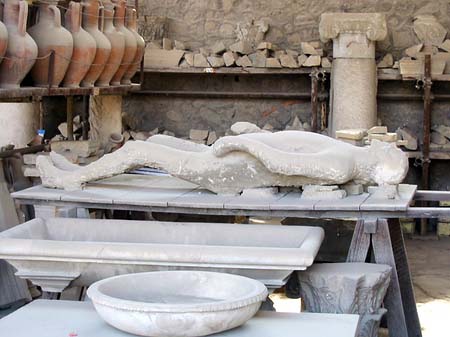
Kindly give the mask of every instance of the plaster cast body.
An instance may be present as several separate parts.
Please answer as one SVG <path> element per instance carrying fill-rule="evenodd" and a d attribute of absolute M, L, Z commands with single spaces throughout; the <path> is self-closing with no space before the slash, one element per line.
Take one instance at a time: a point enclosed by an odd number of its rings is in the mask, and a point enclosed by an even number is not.
<path fill-rule="evenodd" d="M 227 274 L 196 271 L 170 271 L 122 275 L 100 281 L 92 285 L 87 292 L 100 316 L 108 323 L 123 331 L 141 336 L 164 337 L 179 337 L 202 336 L 214 334 L 240 326 L 256 314 L 268 294 L 266 287 L 261 282 L 240 276 Z"/>
<path fill-rule="evenodd" d="M 299 131 L 284 131 L 276 133 L 245 134 L 220 138 L 212 147 L 194 143 L 168 136 L 159 135 L 151 137 L 146 141 L 127 142 L 122 148 L 85 167 L 80 167 L 70 164 L 61 156 L 55 154 L 38 157 L 37 164 L 44 186 L 72 190 L 80 189 L 84 183 L 120 174 L 134 168 L 146 166 L 164 169 L 172 175 L 199 185 L 216 193 L 227 194 L 236 194 L 246 189 L 266 187 L 299 187 L 305 185 L 341 185 L 352 181 L 360 184 L 396 185 L 402 182 L 408 170 L 408 161 L 406 155 L 394 145 L 376 141 L 369 147 L 361 148 L 318 134 Z"/>

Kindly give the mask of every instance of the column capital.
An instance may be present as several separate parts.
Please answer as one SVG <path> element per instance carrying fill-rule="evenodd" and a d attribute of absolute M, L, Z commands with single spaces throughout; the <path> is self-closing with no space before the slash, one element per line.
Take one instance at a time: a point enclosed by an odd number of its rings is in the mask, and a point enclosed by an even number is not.
<path fill-rule="evenodd" d="M 387 35 L 387 25 L 385 15 L 382 13 L 322 13 L 319 28 L 320 37 L 323 42 L 327 42 L 328 40 L 337 38 L 341 34 L 362 34 L 366 36 L 369 41 L 380 41 L 385 39 Z"/>

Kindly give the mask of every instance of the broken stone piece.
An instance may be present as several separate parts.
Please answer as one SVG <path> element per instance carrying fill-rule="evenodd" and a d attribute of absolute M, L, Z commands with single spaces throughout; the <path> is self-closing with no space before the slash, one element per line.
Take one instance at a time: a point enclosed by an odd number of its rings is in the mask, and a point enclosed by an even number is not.
<path fill-rule="evenodd" d="M 273 132 L 274 128 L 270 123 L 266 123 L 263 128 L 263 130 Z"/>
<path fill-rule="evenodd" d="M 447 34 L 447 30 L 443 27 L 433 15 L 418 15 L 414 21 L 413 27 L 414 31 L 420 42 L 425 43 L 429 43 L 435 46 L 441 46 L 445 39 Z"/>
<path fill-rule="evenodd" d="M 291 56 L 296 59 L 297 59 L 300 54 L 298 51 L 287 49 L 286 52 L 286 54 Z"/>
<path fill-rule="evenodd" d="M 280 61 L 276 58 L 267 58 L 266 63 L 266 67 L 269 68 L 282 68 Z"/>
<path fill-rule="evenodd" d="M 413 151 L 417 150 L 418 146 L 418 142 L 417 138 L 413 132 L 409 129 L 405 127 L 404 128 L 400 128 L 396 131 L 400 138 L 407 141 L 407 145 L 405 147 L 409 150 Z"/>
<path fill-rule="evenodd" d="M 206 57 L 207 57 L 211 54 L 210 53 L 206 48 L 202 47 L 203 48 L 199 48 L 199 53 Z"/>
<path fill-rule="evenodd" d="M 194 66 L 194 54 L 192 53 L 186 53 L 184 56 L 184 58 L 187 64 L 192 67 Z"/>
<path fill-rule="evenodd" d="M 185 53 L 184 51 L 178 50 L 151 49 L 145 52 L 144 56 L 145 60 L 144 59 L 144 64 L 146 68 L 174 68 L 178 66 Z"/>
<path fill-rule="evenodd" d="M 209 131 L 208 137 L 206 143 L 206 145 L 211 145 L 215 143 L 218 138 L 216 133 L 215 131 L 211 131 L 210 133 Z"/>
<path fill-rule="evenodd" d="M 346 191 L 341 189 L 336 189 L 338 190 L 326 191 L 304 190 L 302 194 L 301 195 L 301 199 L 308 200 L 335 200 L 344 199 L 347 195 Z"/>
<path fill-rule="evenodd" d="M 367 134 L 367 130 L 363 129 L 349 129 L 345 130 L 337 130 L 336 133 L 336 138 L 342 139 L 357 140 L 362 140 Z"/>
<path fill-rule="evenodd" d="M 308 57 L 308 56 L 303 54 L 299 56 L 298 59 L 298 63 L 300 67 L 303 66 L 306 61 L 307 61 Z"/>
<path fill-rule="evenodd" d="M 316 67 L 321 65 L 321 56 L 317 55 L 312 55 L 308 57 L 308 58 L 303 64 L 304 67 Z"/>
<path fill-rule="evenodd" d="M 51 147 L 52 151 L 60 154 L 64 154 L 66 152 L 70 152 L 77 156 L 85 158 L 88 157 L 96 152 L 98 148 L 98 144 L 95 142 L 86 140 L 84 141 L 63 141 L 55 142 L 51 143 Z"/>
<path fill-rule="evenodd" d="M 186 47 L 184 43 L 177 40 L 175 40 L 174 43 L 174 48 L 178 50 L 186 50 Z"/>
<path fill-rule="evenodd" d="M 417 58 L 417 55 L 421 52 L 423 48 L 423 44 L 422 43 L 408 48 L 405 51 L 405 55 L 412 58 Z"/>
<path fill-rule="evenodd" d="M 145 141 L 152 135 L 149 132 L 145 131 L 141 131 L 139 132 L 132 132 L 132 136 L 134 140 L 141 141 Z"/>
<path fill-rule="evenodd" d="M 273 50 L 273 46 L 272 43 L 268 42 L 261 42 L 257 47 L 258 50 Z"/>
<path fill-rule="evenodd" d="M 222 41 L 218 41 L 211 49 L 213 54 L 220 55 L 226 52 L 227 49 L 225 45 Z"/>
<path fill-rule="evenodd" d="M 231 51 L 236 52 L 243 55 L 248 54 L 249 54 L 253 51 L 250 42 L 249 42 L 245 40 L 241 40 L 231 45 L 229 48 Z"/>
<path fill-rule="evenodd" d="M 304 192 L 329 192 L 339 190 L 339 186 L 335 185 L 304 185 L 302 188 Z"/>
<path fill-rule="evenodd" d="M 224 67 L 225 65 L 225 63 L 223 57 L 219 56 L 209 56 L 207 59 L 207 60 L 211 67 L 216 68 Z"/>
<path fill-rule="evenodd" d="M 62 123 L 58 126 L 58 129 L 61 134 L 64 138 L 67 138 L 68 134 L 68 127 L 66 122 Z"/>
<path fill-rule="evenodd" d="M 308 55 L 318 55 L 318 53 L 317 51 L 310 43 L 306 42 L 302 42 L 301 45 L 301 47 L 303 54 Z"/>
<path fill-rule="evenodd" d="M 245 55 L 240 57 L 236 60 L 236 64 L 237 66 L 246 68 L 247 67 L 251 67 L 252 65 L 252 63 L 250 59 L 247 55 Z"/>
<path fill-rule="evenodd" d="M 295 116 L 294 120 L 291 126 L 288 126 L 287 125 L 286 130 L 291 130 L 302 131 L 304 130 L 302 122 L 301 122 L 297 116 Z"/>
<path fill-rule="evenodd" d="M 383 58 L 377 65 L 377 67 L 381 69 L 384 68 L 392 68 L 394 64 L 394 59 L 392 54 L 388 53 Z"/>
<path fill-rule="evenodd" d="M 204 141 L 208 138 L 209 132 L 208 130 L 205 130 L 191 129 L 189 134 L 189 138 L 192 140 L 197 141 Z"/>
<path fill-rule="evenodd" d="M 162 49 L 162 47 L 160 43 L 156 41 L 152 41 L 148 43 L 147 42 L 146 49 Z"/>
<path fill-rule="evenodd" d="M 293 55 L 287 54 L 286 55 L 282 55 L 280 58 L 280 62 L 282 66 L 282 67 L 296 69 L 294 68 L 299 68 L 299 66 L 296 60 Z"/>
<path fill-rule="evenodd" d="M 445 145 L 448 141 L 446 137 L 445 137 L 441 134 L 437 132 L 432 132 L 430 136 L 431 136 L 431 142 L 438 145 Z"/>
<path fill-rule="evenodd" d="M 263 131 L 258 126 L 252 123 L 246 122 L 238 122 L 234 124 L 233 124 L 230 129 L 231 130 L 233 134 L 237 135 L 246 134 L 256 133 L 260 133 Z"/>
<path fill-rule="evenodd" d="M 319 41 L 311 41 L 307 42 L 314 48 L 317 49 L 321 48 L 321 42 Z"/>
<path fill-rule="evenodd" d="M 439 133 L 448 139 L 450 139 L 450 127 L 448 126 L 443 125 L 439 125 L 437 126 L 433 126 L 432 130 L 437 132 Z"/>
<path fill-rule="evenodd" d="M 384 142 L 396 142 L 398 137 L 397 134 L 398 133 L 389 133 L 385 134 L 369 134 L 368 137 L 369 142 L 371 142 L 373 140 L 378 140 Z"/>
<path fill-rule="evenodd" d="M 364 193 L 364 189 L 362 184 L 361 184 L 349 183 L 351 184 L 346 184 L 341 187 L 346 191 L 347 195 L 360 195 Z"/>
<path fill-rule="evenodd" d="M 166 130 L 161 134 L 168 136 L 170 136 L 175 137 L 175 133 L 167 130 Z"/>
<path fill-rule="evenodd" d="M 330 60 L 326 57 L 322 57 L 321 66 L 323 68 L 327 69 L 332 68 L 332 64 Z"/>
<path fill-rule="evenodd" d="M 230 51 L 223 54 L 223 58 L 226 66 L 229 67 L 234 66 L 236 62 L 239 57 L 236 53 Z"/>
<path fill-rule="evenodd" d="M 391 200 L 395 199 L 399 197 L 398 189 L 398 185 L 384 185 L 382 186 L 369 186 L 368 189 L 368 193 L 372 195 L 374 198 L 381 199 L 387 199 Z"/>
<path fill-rule="evenodd" d="M 173 48 L 173 44 L 172 40 L 167 38 L 163 38 L 163 49 L 166 50 L 172 50 Z"/>
<path fill-rule="evenodd" d="M 252 63 L 252 66 L 256 68 L 265 68 L 266 66 L 266 62 L 267 58 L 262 53 L 258 52 L 257 52 L 249 55 L 248 56 Z"/>
<path fill-rule="evenodd" d="M 445 52 L 450 52 L 450 40 L 448 39 L 447 39 L 438 47 L 441 49 L 447 51 Z"/>
<path fill-rule="evenodd" d="M 207 59 L 203 54 L 199 53 L 194 55 L 194 67 L 203 68 L 209 68 L 210 66 Z"/>
<path fill-rule="evenodd" d="M 366 132 L 369 134 L 387 134 L 388 132 L 388 130 L 386 126 L 377 126 L 373 127 Z"/>
<path fill-rule="evenodd" d="M 286 55 L 286 51 L 284 50 L 278 50 L 274 52 L 273 55 L 274 58 L 281 59 L 279 58 L 283 55 Z"/>

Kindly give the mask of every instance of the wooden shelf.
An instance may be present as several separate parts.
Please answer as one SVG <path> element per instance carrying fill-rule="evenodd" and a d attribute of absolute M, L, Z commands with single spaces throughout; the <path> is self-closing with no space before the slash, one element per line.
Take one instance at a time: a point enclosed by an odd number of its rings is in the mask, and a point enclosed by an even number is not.
<path fill-rule="evenodd" d="M 450 151 L 431 151 L 430 154 L 430 159 L 435 160 L 450 160 Z M 409 158 L 421 158 L 422 156 L 422 152 L 420 151 L 405 151 Z"/>
<path fill-rule="evenodd" d="M 329 73 L 331 69 L 313 68 L 309 68 L 289 69 L 285 68 L 281 69 L 267 68 L 247 68 L 233 67 L 225 68 L 227 67 L 217 68 L 196 68 L 193 67 L 189 68 L 144 68 L 144 73 L 179 74 L 207 74 L 240 75 L 307 75 L 311 74 L 313 69 L 317 69 L 321 71 Z"/>

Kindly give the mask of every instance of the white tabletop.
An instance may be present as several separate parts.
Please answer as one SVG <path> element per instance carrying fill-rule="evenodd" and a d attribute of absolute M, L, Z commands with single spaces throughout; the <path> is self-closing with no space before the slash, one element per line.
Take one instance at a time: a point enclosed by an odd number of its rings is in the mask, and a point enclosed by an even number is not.
<path fill-rule="evenodd" d="M 37 300 L 0 320 L 0 337 L 128 337 L 132 336 L 107 325 L 98 315 L 90 302 L 53 301 Z M 219 337 L 339 337 L 355 337 L 360 317 L 356 315 L 314 314 L 308 313 L 292 314 L 269 312 L 259 312 L 255 317 L 239 328 L 215 335 Z"/>

